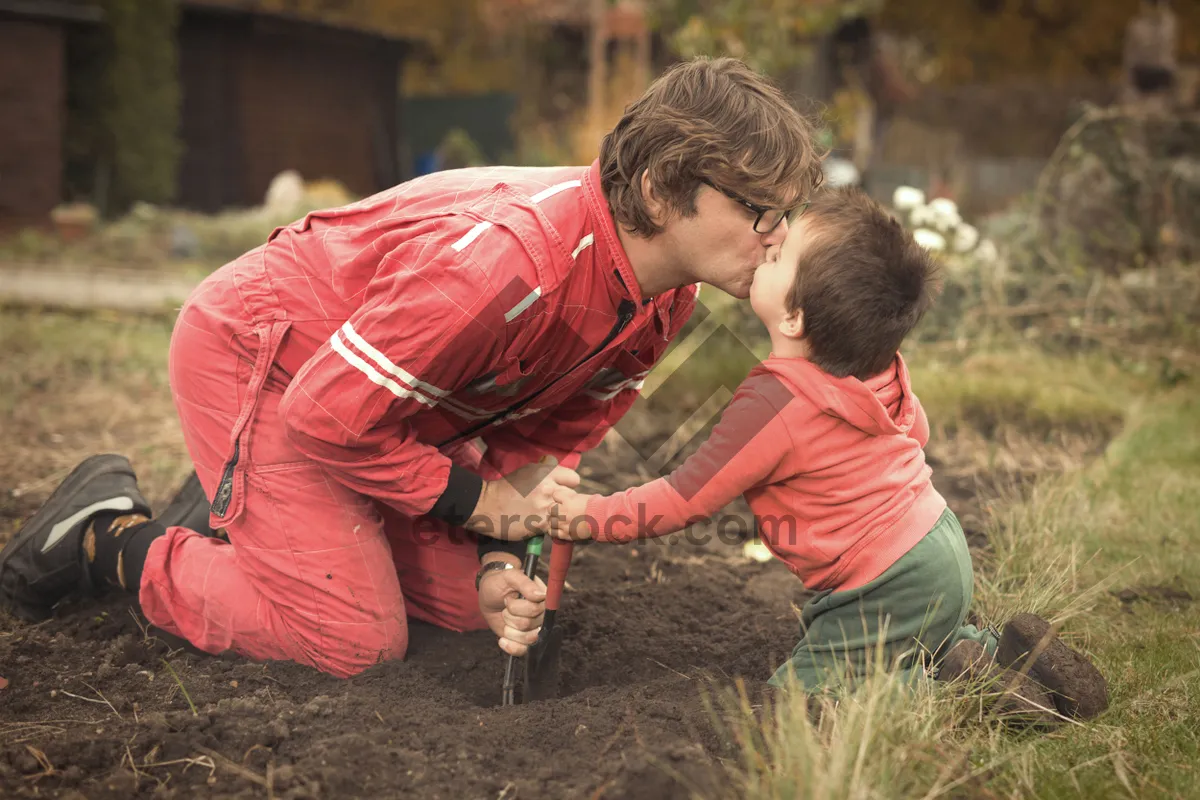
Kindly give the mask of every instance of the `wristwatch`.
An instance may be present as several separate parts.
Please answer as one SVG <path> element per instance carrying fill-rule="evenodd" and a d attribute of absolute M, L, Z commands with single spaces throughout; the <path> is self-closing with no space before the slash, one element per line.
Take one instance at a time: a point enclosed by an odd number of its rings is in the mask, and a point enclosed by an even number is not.
<path fill-rule="evenodd" d="M 478 592 L 483 577 L 490 572 L 507 570 L 516 568 L 516 565 L 506 560 L 497 559 L 488 562 L 482 565 L 478 571 L 475 580 L 475 587 Z"/>

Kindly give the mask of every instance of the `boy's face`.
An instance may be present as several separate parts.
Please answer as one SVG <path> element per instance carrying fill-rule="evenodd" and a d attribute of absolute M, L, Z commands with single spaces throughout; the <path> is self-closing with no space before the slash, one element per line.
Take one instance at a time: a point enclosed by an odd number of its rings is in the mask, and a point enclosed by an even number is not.
<path fill-rule="evenodd" d="M 749 293 L 752 309 L 773 336 L 783 321 L 791 316 L 786 305 L 787 297 L 794 283 L 798 265 L 811 232 L 809 220 L 801 216 L 789 229 L 786 237 L 781 246 L 769 248 L 766 259 L 755 271 Z"/>

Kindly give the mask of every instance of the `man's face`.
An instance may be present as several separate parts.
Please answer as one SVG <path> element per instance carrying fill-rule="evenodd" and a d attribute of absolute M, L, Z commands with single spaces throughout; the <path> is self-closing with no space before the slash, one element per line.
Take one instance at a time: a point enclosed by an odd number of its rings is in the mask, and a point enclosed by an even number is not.
<path fill-rule="evenodd" d="M 663 234 L 669 238 L 679 260 L 694 279 L 711 285 L 739 299 L 748 298 L 756 268 L 765 261 L 768 248 L 782 244 L 787 235 L 788 224 L 785 218 L 771 231 L 764 234 L 754 231 L 756 213 L 738 201 L 702 183 L 695 199 L 696 214 L 690 217 L 675 217 L 666 226 Z"/>

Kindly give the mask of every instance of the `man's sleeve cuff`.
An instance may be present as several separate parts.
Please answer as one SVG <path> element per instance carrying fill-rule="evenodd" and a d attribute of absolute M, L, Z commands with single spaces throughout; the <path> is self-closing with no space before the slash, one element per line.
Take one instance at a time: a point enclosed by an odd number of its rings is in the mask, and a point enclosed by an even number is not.
<path fill-rule="evenodd" d="M 519 559 L 523 558 L 528 544 L 526 540 L 517 540 L 507 541 L 481 535 L 478 539 L 477 555 L 481 562 L 487 553 L 498 552 L 504 552 L 514 555 Z"/>
<path fill-rule="evenodd" d="M 483 487 L 483 478 L 468 469 L 452 464 L 446 488 L 427 514 L 455 526 L 463 526 L 471 517 L 478 503 Z"/>

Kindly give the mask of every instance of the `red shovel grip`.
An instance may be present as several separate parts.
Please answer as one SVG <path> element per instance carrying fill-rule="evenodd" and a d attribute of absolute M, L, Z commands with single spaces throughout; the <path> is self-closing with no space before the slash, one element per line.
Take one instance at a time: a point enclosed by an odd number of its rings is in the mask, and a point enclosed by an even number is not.
<path fill-rule="evenodd" d="M 550 557 L 549 574 L 546 597 L 546 610 L 557 610 L 559 607 L 567 572 L 571 561 L 574 543 L 561 540 L 554 540 L 552 546 Z"/>

